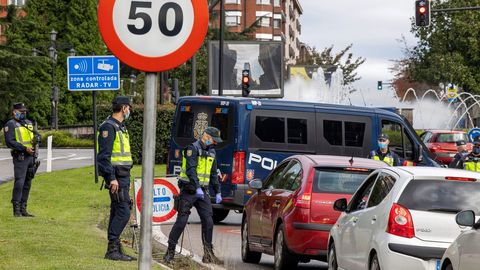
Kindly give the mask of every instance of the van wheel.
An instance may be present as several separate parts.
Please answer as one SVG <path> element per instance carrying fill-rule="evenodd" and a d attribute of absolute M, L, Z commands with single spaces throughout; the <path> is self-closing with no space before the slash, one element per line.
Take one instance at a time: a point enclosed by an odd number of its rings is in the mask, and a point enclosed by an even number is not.
<path fill-rule="evenodd" d="M 373 270 L 381 270 L 377 254 L 374 254 L 374 255 L 372 259 L 370 264 L 370 268 L 368 269 Z"/>
<path fill-rule="evenodd" d="M 246 218 L 245 218 L 242 224 L 242 236 L 241 234 L 242 240 L 241 249 L 242 261 L 248 263 L 252 263 L 257 264 L 259 263 L 261 259 L 262 253 L 258 252 L 251 251 L 249 246 L 248 235 L 248 223 L 246 222 Z"/>
<path fill-rule="evenodd" d="M 275 270 L 287 270 L 296 268 L 299 260 L 296 256 L 289 251 L 284 238 L 284 231 L 283 224 L 281 224 L 278 229 L 276 236 L 274 248 L 275 252 L 274 251 Z"/>
<path fill-rule="evenodd" d="M 328 270 L 336 270 L 338 269 L 338 265 L 337 261 L 335 245 L 333 242 L 329 250 L 328 257 Z"/>
<path fill-rule="evenodd" d="M 224 220 L 228 215 L 229 214 L 229 210 L 223 209 L 213 209 L 213 216 L 212 216 L 214 224 L 217 224 Z"/>

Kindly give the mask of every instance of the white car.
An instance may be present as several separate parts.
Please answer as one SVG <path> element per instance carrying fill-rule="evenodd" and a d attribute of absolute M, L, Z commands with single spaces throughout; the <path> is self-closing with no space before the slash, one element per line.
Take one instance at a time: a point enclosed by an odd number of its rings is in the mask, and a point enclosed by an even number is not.
<path fill-rule="evenodd" d="M 343 212 L 330 232 L 328 248 L 328 257 L 329 269 L 361 270 L 365 269 L 374 270 L 418 270 L 422 269 L 435 270 L 440 270 L 440 262 L 445 251 L 454 240 L 461 232 L 463 228 L 455 223 L 455 215 L 462 210 L 471 209 L 478 212 L 480 205 L 480 173 L 453 169 L 418 167 L 392 167 L 375 170 L 358 189 L 347 206 L 347 199 L 339 199 L 334 204 L 334 209 Z"/>
<path fill-rule="evenodd" d="M 480 265 L 480 232 L 477 230 L 480 229 L 480 222 L 475 223 L 475 212 L 471 210 L 465 210 L 456 215 L 456 221 L 458 225 L 466 227 L 464 232 L 458 236 L 458 238 L 452 243 L 443 256 L 441 270 L 478 270 Z"/>

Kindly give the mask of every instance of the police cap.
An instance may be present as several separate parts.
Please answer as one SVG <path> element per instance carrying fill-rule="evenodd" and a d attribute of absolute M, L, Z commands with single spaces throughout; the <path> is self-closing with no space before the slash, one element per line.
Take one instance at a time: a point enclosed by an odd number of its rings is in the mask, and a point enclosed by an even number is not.
<path fill-rule="evenodd" d="M 128 97 L 124 96 L 119 96 L 115 97 L 115 98 L 112 103 L 114 105 L 127 105 L 131 106 L 130 101 L 130 99 Z"/>
<path fill-rule="evenodd" d="M 215 142 L 217 143 L 221 143 L 224 141 L 221 138 L 220 134 L 220 130 L 214 127 L 207 127 L 204 132 L 212 137 Z"/>
<path fill-rule="evenodd" d="M 378 140 L 389 140 L 389 138 L 388 134 L 382 133 L 378 138 Z"/>
<path fill-rule="evenodd" d="M 26 111 L 27 109 L 24 103 L 17 103 L 13 104 L 13 110 Z"/>
<path fill-rule="evenodd" d="M 463 146 L 467 144 L 465 140 L 460 140 L 456 142 L 456 146 L 458 147 L 459 146 Z"/>

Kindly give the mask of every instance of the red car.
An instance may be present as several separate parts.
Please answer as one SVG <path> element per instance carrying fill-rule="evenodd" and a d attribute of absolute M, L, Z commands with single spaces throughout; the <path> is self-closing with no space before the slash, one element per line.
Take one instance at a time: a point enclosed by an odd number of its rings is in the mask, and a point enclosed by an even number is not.
<path fill-rule="evenodd" d="M 275 259 L 275 269 L 293 269 L 299 261 L 308 262 L 312 259 L 326 261 L 328 236 L 330 230 L 339 216 L 339 212 L 335 212 L 332 206 L 335 200 L 345 197 L 349 198 L 373 170 L 389 166 L 385 163 L 368 159 L 334 156 L 310 155 L 297 155 L 288 158 L 278 165 L 263 182 L 257 179 L 249 183 L 249 188 L 257 191 L 244 206 L 242 222 L 242 261 L 250 263 L 259 263 L 262 253 L 274 255 Z"/>
<path fill-rule="evenodd" d="M 473 146 L 469 141 L 468 135 L 462 131 L 454 131 L 434 130 L 424 132 L 420 137 L 432 153 L 436 155 L 436 161 L 448 165 L 453 159 L 453 158 L 457 152 L 456 142 L 463 140 L 467 142 L 467 150 L 470 151 L 472 150 Z"/>

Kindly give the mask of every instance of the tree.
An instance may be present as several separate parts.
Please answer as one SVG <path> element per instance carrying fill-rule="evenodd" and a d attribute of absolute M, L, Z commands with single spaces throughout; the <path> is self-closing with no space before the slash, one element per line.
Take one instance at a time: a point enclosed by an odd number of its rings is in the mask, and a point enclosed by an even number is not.
<path fill-rule="evenodd" d="M 308 59 L 304 62 L 298 63 L 305 65 L 317 65 L 326 70 L 332 67 L 336 67 L 341 69 L 343 73 L 344 79 L 344 85 L 349 85 L 358 80 L 361 79 L 356 71 L 360 65 L 364 63 L 366 59 L 361 57 L 354 59 L 353 53 L 349 52 L 353 45 L 352 43 L 345 48 L 336 54 L 333 54 L 333 45 L 324 49 L 322 52 L 318 52 L 314 46 L 313 50 L 312 57 Z M 345 56 L 346 56 L 346 60 L 342 60 Z"/>
<path fill-rule="evenodd" d="M 45 76 L 40 81 L 34 78 L 37 74 L 22 71 L 23 81 L 28 82 L 35 82 L 35 88 L 40 89 L 37 93 L 38 99 L 42 100 L 42 105 L 37 108 L 37 101 L 34 97 L 23 101 L 28 105 L 32 112 L 38 112 L 42 125 L 46 125 L 50 118 L 50 107 L 43 104 L 46 99 L 50 105 L 51 87 L 51 71 L 53 66 L 51 61 L 47 56 L 47 50 L 51 43 L 48 33 L 54 28 L 58 33 L 56 41 L 58 57 L 55 70 L 56 76 L 56 85 L 60 87 L 59 118 L 59 124 L 83 124 L 92 122 L 91 92 L 71 92 L 67 91 L 66 68 L 66 60 L 69 49 L 75 48 L 77 55 L 102 55 L 108 53 L 100 36 L 97 23 L 97 0 L 66 0 L 62 1 L 50 0 L 28 0 L 24 8 L 25 17 L 14 16 L 6 32 L 8 49 L 30 61 L 43 62 L 42 71 Z M 98 94 L 98 100 L 107 102 L 112 100 L 113 92 Z M 41 53 L 37 60 L 30 60 L 32 48 L 40 49 Z M 23 65 L 19 61 L 18 68 Z"/>
<path fill-rule="evenodd" d="M 412 56 L 407 66 L 411 75 L 412 80 L 423 82 L 436 85 L 440 83 L 445 83 L 452 82 L 462 87 L 464 91 L 480 93 L 480 41 L 478 37 L 480 30 L 480 11 L 462 11 L 460 12 L 434 13 L 431 19 L 431 24 L 427 27 L 419 27 L 415 26 L 412 19 L 412 31 L 419 40 L 416 46 L 409 51 Z M 444 1 L 432 1 L 432 9 L 451 8 L 457 7 L 476 6 L 480 6 L 480 0 L 467 1 L 467 0 L 448 0 Z"/>

